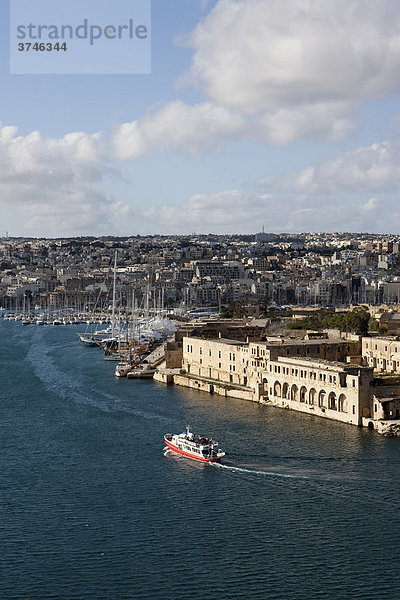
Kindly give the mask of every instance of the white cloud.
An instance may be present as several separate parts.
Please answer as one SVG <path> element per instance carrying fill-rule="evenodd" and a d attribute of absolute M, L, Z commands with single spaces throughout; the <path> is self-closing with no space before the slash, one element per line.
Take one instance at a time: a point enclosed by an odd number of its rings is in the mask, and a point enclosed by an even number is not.
<path fill-rule="evenodd" d="M 152 223 L 160 226 L 166 231 L 186 232 L 194 229 L 198 231 L 225 231 L 230 230 L 245 231 L 248 224 L 253 223 L 255 219 L 264 217 L 269 206 L 270 196 L 259 194 L 250 197 L 244 190 L 233 189 L 219 193 L 209 194 L 196 194 L 181 204 L 147 209 L 142 214 L 143 218 L 151 219 Z"/>
<path fill-rule="evenodd" d="M 396 0 L 347 0 L 343 2 L 335 0 L 220 0 L 206 18 L 197 26 L 192 35 L 194 55 L 191 71 L 192 80 L 202 85 L 210 98 L 218 104 L 249 112 L 260 112 L 282 106 L 293 107 L 297 105 L 336 101 L 352 101 L 370 97 L 377 97 L 400 90 L 400 48 L 399 35 L 400 15 Z"/>
<path fill-rule="evenodd" d="M 366 99 L 381 98 L 400 91 L 400 14 L 395 0 L 345 0 L 243 0 L 220 0 L 189 36 L 184 36 L 185 44 L 193 47 L 194 53 L 190 71 L 180 78 L 180 82 L 191 83 L 203 90 L 212 106 L 232 110 L 243 117 L 243 127 L 235 131 L 235 135 L 264 141 L 275 144 L 284 144 L 301 139 L 314 139 L 338 142 L 350 136 L 360 125 L 359 104 Z M 142 128 L 152 129 L 151 119 L 131 124 L 136 138 L 141 138 Z M 193 137 L 196 147 L 205 140 L 197 137 L 196 130 L 189 128 L 187 135 L 181 143 L 183 147 L 190 147 L 189 137 Z M 214 139 L 227 137 L 225 131 L 219 132 L 217 127 Z M 152 145 L 142 141 L 140 152 Z M 204 115 L 205 124 L 210 115 Z M 186 107 L 187 112 L 195 107 Z"/>
<path fill-rule="evenodd" d="M 317 105 L 305 105 L 295 109 L 283 109 L 256 116 L 241 115 L 236 111 L 207 102 L 194 105 L 188 105 L 180 101 L 175 101 L 168 104 L 160 110 L 146 115 L 138 120 L 122 124 L 115 129 L 113 136 L 114 151 L 117 157 L 122 160 L 134 159 L 156 150 L 165 149 L 179 149 L 193 154 L 214 147 L 225 140 L 240 139 L 250 139 L 277 144 L 285 144 L 301 139 L 323 139 L 334 142 L 339 142 L 353 133 L 359 121 L 355 106 L 349 103 L 321 103 Z"/>
<path fill-rule="evenodd" d="M 172 148 L 194 153 L 217 145 L 224 140 L 251 139 L 274 144 L 288 144 L 297 140 L 319 140 L 337 143 L 350 137 L 361 125 L 360 104 L 364 99 L 377 98 L 400 91 L 400 13 L 394 0 L 345 0 L 264 0 L 219 0 L 191 34 L 182 37 L 194 48 L 191 70 L 180 79 L 202 88 L 208 98 L 205 102 L 190 106 L 179 100 L 167 104 L 161 110 L 150 112 L 137 120 L 120 125 L 114 132 L 114 148 L 119 159 L 133 159 L 159 149 Z"/>
<path fill-rule="evenodd" d="M 112 218 L 109 214 L 110 200 L 101 188 L 101 183 L 105 175 L 118 176 L 118 172 L 110 167 L 106 161 L 106 153 L 101 133 L 89 134 L 81 132 L 70 133 L 61 138 L 45 138 L 37 130 L 25 136 L 18 136 L 16 127 L 7 126 L 0 128 L 0 204 L 13 206 L 15 229 L 20 226 L 32 234 L 45 232 L 68 233 L 101 230 L 106 231 L 112 224 Z"/>
<path fill-rule="evenodd" d="M 397 195 L 400 185 L 400 141 L 385 141 L 342 153 L 293 175 L 276 177 L 268 176 L 257 181 L 250 187 L 217 192 L 213 194 L 195 194 L 185 202 L 169 206 L 133 207 L 130 202 L 117 201 L 107 195 L 102 188 L 105 174 L 124 179 L 118 171 L 113 170 L 106 157 L 114 158 L 107 150 L 108 142 L 99 134 L 71 133 L 59 139 L 45 138 L 36 132 L 20 137 L 15 127 L 2 127 L 0 131 L 0 204 L 13 206 L 25 228 L 21 233 L 42 235 L 45 231 L 49 235 L 121 232 L 132 222 L 145 233 L 151 228 L 165 232 L 209 231 L 222 232 L 237 231 L 248 232 L 260 230 L 262 224 L 274 231 L 295 231 L 351 229 L 356 230 L 381 230 L 392 231 L 399 219 L 397 212 Z M 197 142 L 209 143 L 210 129 L 200 127 L 204 114 L 221 115 L 201 106 L 194 114 L 189 110 L 188 119 L 181 122 L 197 132 Z M 183 139 L 193 151 L 196 147 L 192 138 L 184 139 L 188 128 L 174 134 L 169 121 L 163 115 L 161 133 L 169 138 L 170 143 L 180 143 Z M 229 135 L 242 128 L 242 121 L 218 119 L 220 135 L 225 130 Z M 155 144 L 158 137 L 154 135 L 146 138 L 146 143 Z M 179 106 L 175 110 L 185 113 L 186 107 Z M 132 152 L 132 146 L 128 145 L 123 152 Z M 119 142 L 129 143 L 122 135 Z"/>
<path fill-rule="evenodd" d="M 350 196 L 333 201 L 323 196 L 318 198 L 294 193 L 255 194 L 247 190 L 234 189 L 213 194 L 196 194 L 184 202 L 174 205 L 148 208 L 138 215 L 138 221 L 151 223 L 152 232 L 171 233 L 186 233 L 193 231 L 200 233 L 256 233 L 264 224 L 267 231 L 278 232 L 345 231 L 394 231 L 397 225 L 393 221 L 397 202 L 375 198 L 362 201 Z"/>
<path fill-rule="evenodd" d="M 299 139 L 323 139 L 336 143 L 349 137 L 355 130 L 359 123 L 359 119 L 354 105 L 347 103 L 324 102 L 316 104 L 306 104 L 295 109 L 291 108 L 285 108 L 267 113 L 258 120 L 259 126 L 259 135 L 265 140 L 277 144 L 286 144 Z"/>
<path fill-rule="evenodd" d="M 385 141 L 342 153 L 293 175 L 260 178 L 247 188 L 223 191 L 212 194 L 196 194 L 180 204 L 148 209 L 142 213 L 142 218 L 151 218 L 152 225 L 162 231 L 186 232 L 194 230 L 200 232 L 256 232 L 264 224 L 268 230 L 276 232 L 283 231 L 295 232 L 302 231 L 379 231 L 396 232 L 399 226 L 398 195 L 400 188 L 400 140 L 391 142 Z"/>
<path fill-rule="evenodd" d="M 398 191 L 400 187 L 400 140 L 394 141 L 385 141 L 345 152 L 337 155 L 313 167 L 308 168 L 293 178 L 289 177 L 283 182 L 283 186 L 293 187 L 295 189 L 309 193 L 369 193 Z"/>
<path fill-rule="evenodd" d="M 381 208 L 381 204 L 382 204 L 380 200 L 376 198 L 370 198 L 364 205 L 360 206 L 360 210 L 368 214 L 376 214 L 379 209 Z"/>
<path fill-rule="evenodd" d="M 198 104 L 191 106 L 180 101 L 176 101 L 168 104 L 159 111 L 148 114 L 139 120 L 123 124 L 116 128 L 113 139 L 115 151 L 118 158 L 125 160 L 139 157 L 155 149 L 172 147 L 186 150 L 193 153 L 216 144 L 220 140 L 234 137 L 244 130 L 244 123 L 242 118 L 231 110 L 209 103 Z"/>

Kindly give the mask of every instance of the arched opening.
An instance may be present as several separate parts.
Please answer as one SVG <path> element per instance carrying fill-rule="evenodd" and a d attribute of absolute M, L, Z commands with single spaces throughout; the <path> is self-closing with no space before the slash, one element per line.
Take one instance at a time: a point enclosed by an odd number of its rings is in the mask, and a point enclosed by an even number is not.
<path fill-rule="evenodd" d="M 347 400 L 345 395 L 343 394 L 342 393 L 339 397 L 338 402 L 338 410 L 341 412 L 347 412 Z"/>
<path fill-rule="evenodd" d="M 321 390 L 318 397 L 318 405 L 319 407 L 323 407 L 325 406 L 325 402 L 326 392 L 323 390 Z"/>
<path fill-rule="evenodd" d="M 291 389 L 291 400 L 294 401 L 298 401 L 298 387 L 295 385 L 293 385 Z"/>
<path fill-rule="evenodd" d="M 300 402 L 306 402 L 306 393 L 307 391 L 305 386 L 302 386 L 300 390 Z"/>
<path fill-rule="evenodd" d="M 277 380 L 274 385 L 274 396 L 277 397 L 281 397 L 281 385 Z"/>
<path fill-rule="evenodd" d="M 289 399 L 290 395 L 289 394 L 289 385 L 288 383 L 284 383 L 282 389 L 282 397 L 286 399 Z"/>
<path fill-rule="evenodd" d="M 309 404 L 311 405 L 315 405 L 316 391 L 314 388 L 311 388 L 309 392 Z"/>
<path fill-rule="evenodd" d="M 336 394 L 333 392 L 332 391 L 329 395 L 328 400 L 328 408 L 332 410 L 336 410 L 337 409 L 336 400 Z"/>

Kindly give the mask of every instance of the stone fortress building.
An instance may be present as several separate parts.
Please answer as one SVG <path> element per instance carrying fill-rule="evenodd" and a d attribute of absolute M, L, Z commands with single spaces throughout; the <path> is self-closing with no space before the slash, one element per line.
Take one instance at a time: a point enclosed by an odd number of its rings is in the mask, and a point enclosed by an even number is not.
<path fill-rule="evenodd" d="M 352 335 L 350 339 L 321 337 L 301 340 L 280 338 L 268 338 L 264 340 L 242 340 L 217 337 L 209 338 L 192 332 L 187 337 L 183 337 L 180 344 L 180 362 L 172 377 L 174 383 L 215 394 L 255 401 L 287 409 L 291 409 L 359 426 L 379 429 L 383 420 L 400 419 L 400 340 L 375 337 L 361 338 Z M 155 379 L 159 381 L 166 381 L 161 371 Z"/>

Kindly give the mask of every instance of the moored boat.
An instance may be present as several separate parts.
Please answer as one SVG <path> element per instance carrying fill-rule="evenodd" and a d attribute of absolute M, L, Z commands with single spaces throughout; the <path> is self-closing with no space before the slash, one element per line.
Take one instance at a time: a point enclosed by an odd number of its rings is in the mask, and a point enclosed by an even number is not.
<path fill-rule="evenodd" d="M 118 377 L 126 377 L 129 373 L 133 367 L 133 363 L 126 361 L 120 361 L 116 367 L 115 371 L 115 375 Z"/>
<path fill-rule="evenodd" d="M 219 462 L 225 456 L 225 452 L 219 449 L 218 442 L 210 438 L 199 436 L 190 431 L 190 427 L 188 425 L 185 432 L 178 434 L 166 434 L 164 438 L 167 448 L 178 454 L 203 462 Z"/>
<path fill-rule="evenodd" d="M 135 367 L 127 373 L 127 378 L 148 379 L 149 379 L 153 378 L 154 374 L 156 371 L 156 369 L 152 369 L 150 365 L 142 366 L 144 365 L 138 365 Z"/>

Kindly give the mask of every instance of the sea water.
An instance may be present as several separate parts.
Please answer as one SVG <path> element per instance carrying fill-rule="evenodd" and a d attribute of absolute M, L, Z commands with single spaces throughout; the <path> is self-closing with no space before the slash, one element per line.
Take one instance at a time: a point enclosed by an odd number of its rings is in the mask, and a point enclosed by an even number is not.
<path fill-rule="evenodd" d="M 191 598 L 231 600 L 396 599 L 400 596 L 398 578 L 400 559 L 400 439 L 382 437 L 377 433 L 299 413 L 145 381 L 114 378 L 115 364 L 103 361 L 100 350 L 81 346 L 74 326 L 28 326 L 1 320 L 0 401 L 0 600 L 187 600 Z M 227 454 L 221 465 L 206 465 L 164 452 L 163 434 L 182 432 L 188 423 L 196 433 L 213 436 Z"/>

